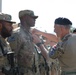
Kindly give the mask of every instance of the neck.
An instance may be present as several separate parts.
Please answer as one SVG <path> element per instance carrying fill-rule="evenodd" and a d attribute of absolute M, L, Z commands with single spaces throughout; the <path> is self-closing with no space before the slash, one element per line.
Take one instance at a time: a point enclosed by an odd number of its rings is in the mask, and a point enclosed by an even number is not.
<path fill-rule="evenodd" d="M 68 32 L 67 32 L 60 38 L 62 39 L 63 38 L 68 34 L 70 33 Z"/>
<path fill-rule="evenodd" d="M 25 22 L 21 22 L 22 28 L 23 26 L 25 30 L 26 29 L 28 32 L 30 29 L 29 25 Z"/>

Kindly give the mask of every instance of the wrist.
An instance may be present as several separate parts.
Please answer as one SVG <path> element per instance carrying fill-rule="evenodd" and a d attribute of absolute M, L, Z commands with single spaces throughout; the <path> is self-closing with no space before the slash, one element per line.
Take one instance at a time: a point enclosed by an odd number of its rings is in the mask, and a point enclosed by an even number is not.
<path fill-rule="evenodd" d="M 35 44 L 38 46 L 38 47 L 44 43 L 40 42 L 38 43 Z"/>

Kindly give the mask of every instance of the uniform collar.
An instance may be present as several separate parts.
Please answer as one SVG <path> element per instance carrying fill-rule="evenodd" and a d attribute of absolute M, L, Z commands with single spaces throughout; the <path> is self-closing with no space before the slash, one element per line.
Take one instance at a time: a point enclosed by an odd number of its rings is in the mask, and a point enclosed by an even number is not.
<path fill-rule="evenodd" d="M 61 39 L 63 41 L 68 39 L 69 36 L 71 36 L 71 33 L 70 33 L 66 35 Z"/>

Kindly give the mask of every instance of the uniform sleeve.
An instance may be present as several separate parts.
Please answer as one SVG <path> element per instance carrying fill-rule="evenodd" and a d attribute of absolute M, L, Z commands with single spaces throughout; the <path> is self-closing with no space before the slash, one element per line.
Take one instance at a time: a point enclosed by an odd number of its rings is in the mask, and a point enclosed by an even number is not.
<path fill-rule="evenodd" d="M 61 56 L 64 52 L 63 53 L 63 48 L 61 47 L 61 43 L 59 46 L 59 42 L 56 46 L 52 47 L 49 51 L 49 57 L 53 59 L 55 59 Z"/>
<path fill-rule="evenodd" d="M 19 35 L 17 33 L 13 33 L 15 34 L 12 34 L 12 36 L 8 38 L 8 41 L 12 50 L 13 51 L 17 51 L 19 48 L 21 44 L 21 41 Z"/>

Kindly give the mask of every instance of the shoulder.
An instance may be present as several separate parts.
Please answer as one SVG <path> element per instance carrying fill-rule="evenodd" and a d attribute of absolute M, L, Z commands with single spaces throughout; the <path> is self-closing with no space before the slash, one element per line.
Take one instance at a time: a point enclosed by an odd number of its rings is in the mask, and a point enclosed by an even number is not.
<path fill-rule="evenodd" d="M 8 37 L 7 41 L 9 42 L 16 41 L 19 36 L 19 34 L 20 28 L 16 28 L 15 30 L 14 28 L 12 35 L 9 37 Z"/>
<path fill-rule="evenodd" d="M 71 35 L 68 39 L 68 41 L 75 40 L 76 40 L 76 34 L 71 34 Z"/>
<path fill-rule="evenodd" d="M 67 45 L 69 48 L 76 45 L 76 34 L 70 34 L 72 35 L 68 38 L 67 43 Z"/>
<path fill-rule="evenodd" d="M 76 34 L 69 34 L 67 35 L 63 38 L 62 39 L 63 42 L 66 42 L 64 41 L 68 42 L 68 41 L 76 39 Z"/>
<path fill-rule="evenodd" d="M 16 28 L 13 30 L 12 36 L 13 35 L 19 34 L 20 30 L 20 27 Z"/>

